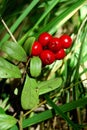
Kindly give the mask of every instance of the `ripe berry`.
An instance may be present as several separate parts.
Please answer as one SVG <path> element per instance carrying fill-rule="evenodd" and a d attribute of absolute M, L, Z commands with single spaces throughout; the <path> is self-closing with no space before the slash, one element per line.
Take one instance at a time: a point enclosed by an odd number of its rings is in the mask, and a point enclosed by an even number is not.
<path fill-rule="evenodd" d="M 59 51 L 57 50 L 60 50 L 62 47 L 62 45 L 59 38 L 55 37 L 53 39 L 52 37 L 48 45 L 49 49 L 55 53 Z"/>
<path fill-rule="evenodd" d="M 49 42 L 52 37 L 49 33 L 45 32 L 41 34 L 40 33 L 38 40 L 41 44 L 42 46 L 46 46 Z"/>
<path fill-rule="evenodd" d="M 33 56 L 39 56 L 42 51 L 42 47 L 40 43 L 37 41 L 36 40 L 33 44 L 31 52 L 32 57 Z"/>
<path fill-rule="evenodd" d="M 55 57 L 54 53 L 49 50 L 43 50 L 40 56 L 41 59 L 43 64 L 46 65 L 48 65 L 54 62 L 55 61 Z"/>
<path fill-rule="evenodd" d="M 72 43 L 72 40 L 70 36 L 66 34 L 65 34 L 60 37 L 60 41 L 62 45 L 63 48 L 66 49 L 70 47 Z"/>
<path fill-rule="evenodd" d="M 64 49 L 60 49 L 55 55 L 56 60 L 60 60 L 64 58 L 66 55 L 66 51 L 65 53 Z"/>

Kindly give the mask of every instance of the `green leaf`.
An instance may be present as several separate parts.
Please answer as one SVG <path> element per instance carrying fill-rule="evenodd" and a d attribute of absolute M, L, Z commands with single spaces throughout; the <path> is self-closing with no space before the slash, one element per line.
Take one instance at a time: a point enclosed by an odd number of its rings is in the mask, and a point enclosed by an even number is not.
<path fill-rule="evenodd" d="M 35 40 L 35 37 L 31 37 L 27 38 L 27 39 L 24 44 L 23 46 L 27 54 L 31 54 L 31 52 L 32 46 Z"/>
<path fill-rule="evenodd" d="M 16 66 L 12 64 L 6 60 L 4 58 L 0 57 L 0 78 L 21 78 L 21 73 L 17 66 Z"/>
<path fill-rule="evenodd" d="M 18 129 L 17 125 L 15 125 L 8 130 L 18 130 Z"/>
<path fill-rule="evenodd" d="M 1 106 L 0 108 L 0 114 L 5 114 L 5 112 L 3 108 Z"/>
<path fill-rule="evenodd" d="M 25 128 L 29 126 L 31 126 L 44 121 L 50 119 L 55 116 L 55 112 L 54 114 L 53 109 L 49 109 L 51 110 L 46 110 L 43 112 L 36 114 L 30 118 L 30 117 L 26 119 L 23 120 L 23 128 Z M 59 107 L 63 112 L 64 113 L 71 111 L 77 108 L 78 107 L 84 107 L 87 103 L 87 98 L 82 98 L 84 99 L 78 99 L 80 100 L 73 101 L 69 103 L 67 103 L 63 105 L 59 105 Z M 58 115 L 60 114 L 56 111 L 55 110 L 57 116 Z"/>
<path fill-rule="evenodd" d="M 22 47 L 18 44 L 10 41 L 3 43 L 2 47 L 1 45 L 1 50 L 8 54 L 8 55 L 14 59 L 17 59 L 15 60 L 26 62 L 27 61 L 27 57 L 26 53 Z"/>
<path fill-rule="evenodd" d="M 39 102 L 39 98 L 37 88 L 37 84 L 35 79 L 31 78 L 27 75 L 26 78 L 24 86 L 22 91 L 21 100 L 21 104 L 23 109 L 27 110 L 28 109 L 32 109 L 32 108 L 37 106 Z"/>
<path fill-rule="evenodd" d="M 40 95 L 50 92 L 56 89 L 59 89 L 60 91 L 62 83 L 62 78 L 54 78 L 56 79 L 52 79 L 45 81 L 43 81 L 38 84 L 39 94 Z"/>
<path fill-rule="evenodd" d="M 49 97 L 48 95 L 45 95 L 45 97 L 50 106 L 55 110 L 55 112 L 61 116 L 63 117 L 61 118 L 64 118 L 67 122 L 69 124 L 73 127 L 71 128 L 74 128 L 74 130 L 78 130 L 78 125 L 73 123 L 65 113 L 63 113 L 63 112 L 60 108 L 60 107 L 55 104 Z"/>
<path fill-rule="evenodd" d="M 6 130 L 10 128 L 15 125 L 17 121 L 14 117 L 4 114 L 0 114 L 0 129 L 2 130 Z"/>
<path fill-rule="evenodd" d="M 30 72 L 31 76 L 36 77 L 38 77 L 40 75 L 42 67 L 42 63 L 40 58 L 39 57 L 35 57 L 35 56 L 31 58 L 30 63 Z"/>

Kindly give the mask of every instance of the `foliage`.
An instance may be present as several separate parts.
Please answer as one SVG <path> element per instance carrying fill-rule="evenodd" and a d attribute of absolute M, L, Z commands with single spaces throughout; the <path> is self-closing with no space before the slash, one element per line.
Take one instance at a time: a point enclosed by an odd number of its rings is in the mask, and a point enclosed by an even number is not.
<path fill-rule="evenodd" d="M 87 43 L 86 45 L 87 37 L 87 17 L 84 11 L 87 12 L 87 0 L 75 0 L 71 1 L 67 0 L 47 0 L 49 1 L 41 0 L 33 0 L 27 1 L 29 0 L 24 1 L 22 0 L 18 1 L 12 0 L 13 1 L 7 0 L 0 0 L 0 40 L 0 91 L 0 100 L 3 102 L 0 105 L 0 126 L 1 130 L 5 130 L 9 129 L 12 130 L 16 130 L 25 128 L 29 128 L 34 125 L 49 120 L 55 116 L 59 116 L 68 123 L 66 125 L 75 130 L 79 130 L 83 128 L 87 127 L 87 120 L 85 116 L 85 122 L 83 119 L 83 111 L 86 111 L 87 105 L 87 67 L 86 69 L 87 61 L 86 63 L 87 57 Z M 66 33 L 72 37 L 73 41 L 72 47 L 67 50 L 67 54 L 64 60 L 57 60 L 53 63 L 51 65 L 43 66 L 39 57 L 31 57 L 31 49 L 34 42 L 42 32 L 48 32 L 54 36 L 58 37 Z M 42 105 L 44 105 L 44 111 L 38 113 L 37 109 L 41 108 Z"/>

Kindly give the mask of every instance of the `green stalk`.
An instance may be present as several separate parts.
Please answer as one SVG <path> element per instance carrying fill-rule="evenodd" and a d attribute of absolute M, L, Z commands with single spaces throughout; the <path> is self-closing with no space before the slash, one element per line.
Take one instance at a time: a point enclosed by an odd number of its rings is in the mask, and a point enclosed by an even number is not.
<path fill-rule="evenodd" d="M 73 130 L 79 130 L 78 126 L 76 125 L 78 124 L 75 124 L 69 119 L 67 115 L 65 115 L 61 109 L 50 99 L 48 95 L 45 95 L 45 97 L 47 101 L 55 111 L 57 113 L 61 116 L 63 117 L 61 118 L 64 118 L 71 127 L 75 129 Z"/>
<path fill-rule="evenodd" d="M 85 25 L 87 21 L 87 16 L 82 23 L 82 24 L 79 30 L 77 40 L 76 42 L 78 43 L 80 38 L 82 37 L 81 42 L 80 50 L 78 58 L 78 61 L 76 67 L 75 76 L 77 80 L 79 76 L 79 69 L 82 58 L 83 51 L 85 40 L 86 35 L 87 31 L 87 26 L 84 27 L 84 25 Z M 79 35 L 82 34 L 81 36 Z M 82 30 L 83 28 L 83 32 Z"/>
<path fill-rule="evenodd" d="M 50 3 L 52 4 L 48 6 L 46 10 L 41 16 L 32 29 L 31 29 L 22 37 L 18 43 L 21 45 L 23 44 L 23 40 L 24 42 L 25 40 L 34 30 L 34 28 L 35 30 L 38 26 L 44 19 L 49 13 L 56 5 L 56 3 L 57 5 L 60 0 L 55 0 L 54 2 L 54 0 Z"/>
<path fill-rule="evenodd" d="M 24 19 L 36 5 L 39 1 L 40 0 L 33 0 L 23 12 L 13 25 L 12 25 L 10 29 L 11 33 L 13 33 L 21 23 Z M 0 46 L 10 38 L 10 35 L 6 34 L 2 40 L 1 39 Z"/>
<path fill-rule="evenodd" d="M 81 64 L 81 62 L 83 55 L 83 50 L 85 42 L 86 35 L 87 29 L 87 25 L 86 24 L 87 20 L 87 16 L 82 23 L 78 32 L 76 43 L 78 44 L 79 43 L 80 44 L 81 43 L 80 49 L 79 52 L 78 61 L 76 67 L 74 79 L 75 84 L 77 82 L 78 82 L 80 76 L 79 73 L 79 68 Z M 79 94 L 79 90 L 78 85 L 77 85 L 73 87 L 73 100 L 78 100 Z M 80 109 L 78 108 L 76 109 L 77 119 L 80 124 L 81 122 L 81 118 Z"/>

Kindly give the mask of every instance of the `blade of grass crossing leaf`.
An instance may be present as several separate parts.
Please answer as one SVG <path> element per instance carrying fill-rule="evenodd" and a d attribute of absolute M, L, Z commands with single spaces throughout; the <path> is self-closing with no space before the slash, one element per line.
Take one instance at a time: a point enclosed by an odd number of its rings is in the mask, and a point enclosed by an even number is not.
<path fill-rule="evenodd" d="M 52 111 L 45 111 L 43 114 L 43 112 L 33 117 L 27 119 L 23 121 L 23 128 L 25 128 L 34 124 L 38 123 L 47 119 L 51 118 L 53 115 L 51 112 Z"/>
<path fill-rule="evenodd" d="M 64 114 L 62 110 L 48 97 L 50 96 L 45 95 L 45 97 L 47 101 L 52 107 L 56 112 L 58 114 L 61 116 L 63 117 L 61 118 L 64 118 L 67 122 L 68 124 L 72 126 L 73 129 L 74 127 L 74 130 L 79 130 L 78 126 L 71 121 L 68 116 Z"/>
<path fill-rule="evenodd" d="M 47 110 L 43 112 L 33 116 L 34 117 L 28 118 L 23 120 L 23 128 L 25 128 L 29 126 L 31 126 L 35 124 L 39 123 L 43 121 L 53 117 L 54 115 L 53 110 Z M 64 113 L 72 110 L 78 107 L 84 107 L 87 103 L 87 98 L 82 98 L 84 99 L 80 99 L 76 101 L 73 101 L 69 103 L 59 106 L 59 107 L 62 111 Z M 56 111 L 55 110 L 57 116 L 58 115 L 60 114 Z"/>
<path fill-rule="evenodd" d="M 33 0 L 23 12 L 13 25 L 11 26 L 10 31 L 13 33 L 24 19 L 29 13 L 36 5 L 39 1 L 40 0 Z M 0 47 L 6 40 L 8 40 L 10 36 L 7 34 L 6 34 L 0 43 Z"/>

